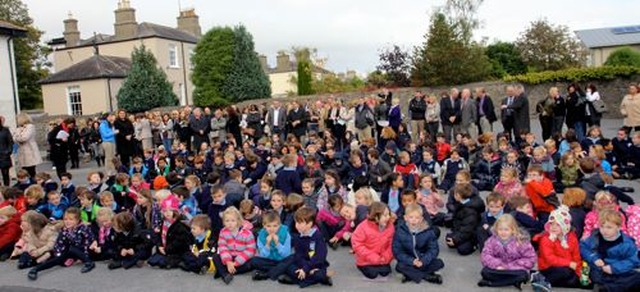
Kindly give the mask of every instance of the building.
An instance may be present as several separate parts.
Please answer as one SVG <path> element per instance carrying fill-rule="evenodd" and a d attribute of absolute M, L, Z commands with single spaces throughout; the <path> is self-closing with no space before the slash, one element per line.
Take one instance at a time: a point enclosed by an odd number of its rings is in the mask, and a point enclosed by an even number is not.
<path fill-rule="evenodd" d="M 14 129 L 16 125 L 16 116 L 20 109 L 16 73 L 16 66 L 14 52 L 13 39 L 19 37 L 26 37 L 27 30 L 23 28 L 4 21 L 0 21 L 0 103 L 3 105 L 0 109 L 0 116 L 5 117 L 4 125 Z"/>
<path fill-rule="evenodd" d="M 275 68 L 269 67 L 266 56 L 262 55 L 260 57 L 261 66 L 268 75 L 271 83 L 271 87 L 272 97 L 283 97 L 287 96 L 291 93 L 297 94 L 297 85 L 292 82 L 293 78 L 297 78 L 297 62 L 291 60 L 289 55 L 283 52 L 279 52 L 277 56 L 277 63 Z M 333 73 L 323 68 L 323 64 L 316 62 L 312 68 L 313 74 L 315 78 L 319 79 L 328 74 L 332 74 Z"/>
<path fill-rule="evenodd" d="M 606 61 L 609 55 L 614 51 L 622 47 L 631 47 L 640 50 L 640 25 L 636 25 L 632 26 L 603 28 L 584 30 L 579 30 L 575 32 L 578 37 L 589 50 L 588 61 L 588 65 L 593 67 L 602 66 Z"/>
<path fill-rule="evenodd" d="M 95 34 L 89 38 L 82 40 L 77 20 L 71 15 L 64 21 L 64 32 L 62 38 L 53 39 L 49 44 L 52 48 L 51 60 L 53 65 L 52 74 L 41 82 L 45 112 L 54 115 L 67 114 L 71 115 L 84 114 L 92 114 L 104 111 L 112 111 L 118 108 L 116 95 L 131 66 L 130 56 L 134 49 L 143 45 L 154 54 L 160 67 L 164 70 L 169 80 L 173 85 L 173 89 L 182 105 L 193 103 L 192 94 L 194 87 L 190 79 L 192 67 L 190 60 L 201 34 L 199 19 L 194 9 L 180 11 L 175 28 L 147 22 L 137 23 L 135 9 L 130 6 L 129 0 L 120 0 L 115 12 L 114 34 Z"/>

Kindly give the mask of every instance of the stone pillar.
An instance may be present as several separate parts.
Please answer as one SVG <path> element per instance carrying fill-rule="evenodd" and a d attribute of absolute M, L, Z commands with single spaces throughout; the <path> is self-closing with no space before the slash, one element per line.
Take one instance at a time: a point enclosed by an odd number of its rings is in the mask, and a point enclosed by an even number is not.
<path fill-rule="evenodd" d="M 66 47 L 70 47 L 77 46 L 80 41 L 80 33 L 78 29 L 78 20 L 73 18 L 72 14 L 70 12 L 68 18 L 63 21 L 64 25 L 64 30 L 63 35 L 66 42 Z"/>
<path fill-rule="evenodd" d="M 118 9 L 114 10 L 115 16 L 115 21 L 114 25 L 115 35 L 116 40 L 130 39 L 135 37 L 137 35 L 137 31 L 138 25 L 136 21 L 135 9 L 130 6 L 129 0 L 121 0 L 118 5 Z"/>
<path fill-rule="evenodd" d="M 195 9 L 191 8 L 192 9 L 186 9 L 180 12 L 180 14 L 177 18 L 177 29 L 190 33 L 199 38 L 202 34 L 201 28 L 199 22 L 199 16 L 195 13 Z"/>

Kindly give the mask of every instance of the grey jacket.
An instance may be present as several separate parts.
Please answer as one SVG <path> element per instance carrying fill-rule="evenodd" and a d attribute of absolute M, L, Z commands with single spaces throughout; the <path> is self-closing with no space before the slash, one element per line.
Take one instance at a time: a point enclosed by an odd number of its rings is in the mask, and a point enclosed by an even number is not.
<path fill-rule="evenodd" d="M 471 98 L 469 98 L 466 102 L 466 104 L 462 99 L 461 102 L 461 127 L 465 128 L 473 124 L 477 121 L 477 108 L 475 100 Z"/>
<path fill-rule="evenodd" d="M 217 118 L 214 116 L 210 121 L 210 129 L 211 127 L 210 138 L 213 138 L 212 139 L 216 138 L 221 141 L 225 139 L 226 135 L 226 119 L 223 117 Z"/>

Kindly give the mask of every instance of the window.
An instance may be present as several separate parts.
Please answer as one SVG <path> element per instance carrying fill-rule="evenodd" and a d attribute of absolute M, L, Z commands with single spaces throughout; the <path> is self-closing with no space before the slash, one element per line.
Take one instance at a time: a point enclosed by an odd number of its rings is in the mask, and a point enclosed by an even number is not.
<path fill-rule="evenodd" d="M 78 86 L 71 86 L 67 88 L 68 96 L 68 108 L 69 114 L 74 116 L 78 116 L 83 114 L 82 109 L 82 104 L 80 87 Z"/>
<path fill-rule="evenodd" d="M 171 44 L 170 46 L 169 44 L 169 67 L 174 68 L 179 68 L 178 59 L 178 50 L 176 45 Z"/>

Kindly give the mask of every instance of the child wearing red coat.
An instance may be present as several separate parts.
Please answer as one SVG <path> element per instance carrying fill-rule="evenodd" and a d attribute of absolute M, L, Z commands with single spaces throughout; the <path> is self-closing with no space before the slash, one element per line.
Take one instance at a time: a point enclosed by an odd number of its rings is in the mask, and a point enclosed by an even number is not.
<path fill-rule="evenodd" d="M 384 203 L 374 202 L 369 208 L 368 219 L 357 226 L 351 238 L 351 242 L 356 260 L 356 266 L 364 275 L 366 279 L 386 281 L 391 271 L 390 263 L 393 259 L 392 246 L 393 237 L 395 230 L 394 226 L 391 222 L 390 210 Z"/>
<path fill-rule="evenodd" d="M 545 277 L 548 282 L 554 287 L 580 288 L 581 286 L 579 279 L 581 273 L 582 263 L 579 246 L 578 238 L 572 228 L 571 222 L 572 218 L 568 207 L 563 206 L 551 212 L 548 223 L 545 226 L 545 231 L 539 239 L 539 246 L 538 267 L 540 271 Z"/>
<path fill-rule="evenodd" d="M 531 202 L 537 218 L 543 223 L 547 222 L 550 212 L 554 210 L 555 206 L 551 203 L 554 198 L 556 202 L 558 201 L 552 183 L 548 178 L 544 177 L 543 169 L 537 165 L 532 165 L 527 170 L 527 177 L 525 180 L 525 190 Z"/>
<path fill-rule="evenodd" d="M 20 219 L 21 214 L 17 212 L 15 208 L 11 206 L 6 206 L 0 209 L 0 260 L 4 260 L 8 259 L 12 252 L 17 241 L 20 239 L 22 232 L 20 225 L 21 220 Z"/>

